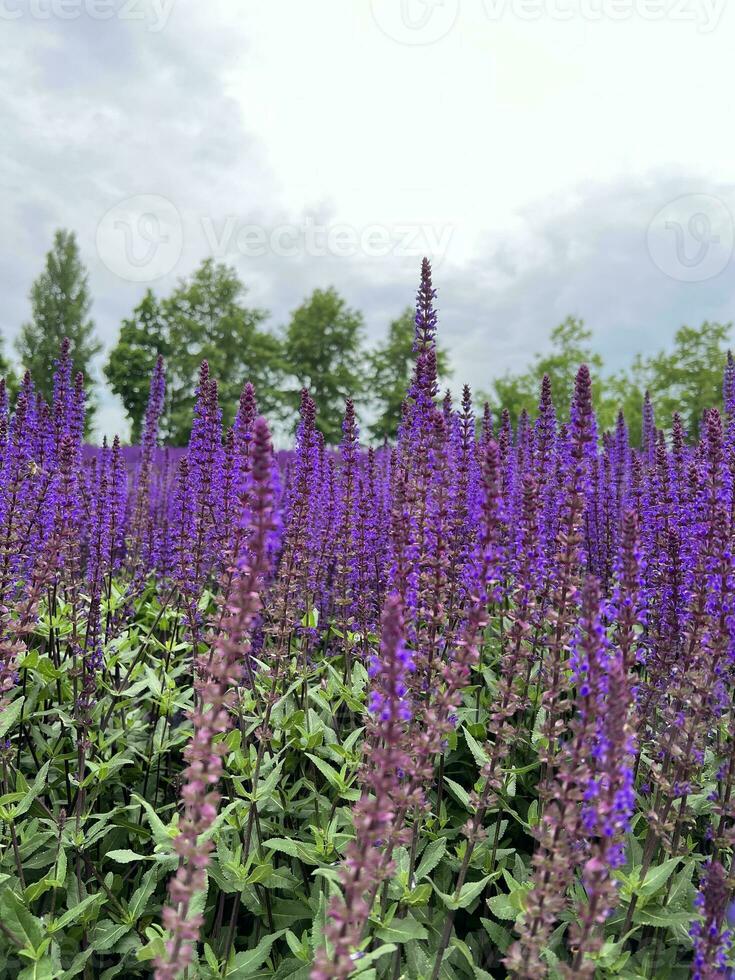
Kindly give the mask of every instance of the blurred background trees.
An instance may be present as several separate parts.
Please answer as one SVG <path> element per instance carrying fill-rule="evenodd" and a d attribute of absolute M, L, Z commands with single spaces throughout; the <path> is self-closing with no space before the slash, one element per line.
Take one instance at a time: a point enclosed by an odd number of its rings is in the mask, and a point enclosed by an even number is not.
<path fill-rule="evenodd" d="M 130 425 L 130 442 L 139 441 L 153 367 L 159 353 L 166 361 L 167 397 L 161 431 L 171 445 L 187 444 L 199 365 L 205 358 L 218 382 L 225 423 L 233 422 L 244 380 L 254 383 L 260 409 L 277 426 L 293 430 L 302 386 L 308 387 L 318 406 L 318 425 L 330 446 L 339 443 L 345 398 L 353 396 L 364 419 L 363 440 L 374 444 L 395 438 L 413 366 L 414 314 L 409 307 L 390 321 L 380 343 L 366 344 L 364 316 L 333 288 L 316 289 L 293 311 L 284 325 L 270 325 L 267 312 L 250 303 L 247 288 L 235 268 L 208 258 L 164 296 L 148 289 L 120 326 L 119 336 L 105 359 L 103 374 L 112 392 L 120 398 Z M 658 426 L 668 430 L 674 409 L 680 412 L 691 438 L 697 438 L 703 409 L 721 403 L 722 376 L 731 337 L 731 324 L 704 321 L 699 327 L 680 326 L 670 348 L 648 356 L 636 355 L 629 367 L 614 373 L 607 372 L 589 329 L 581 319 L 571 316 L 550 330 L 548 346 L 520 370 L 490 380 L 488 394 L 475 393 L 477 413 L 486 399 L 496 417 L 506 407 L 515 424 L 524 409 L 535 418 L 542 376 L 548 373 L 558 417 L 565 422 L 579 363 L 589 364 L 600 431 L 612 429 L 622 408 L 634 443 L 640 445 L 644 397 L 650 391 Z M 70 337 L 74 370 L 85 372 L 89 405 L 94 411 L 95 360 L 101 349 L 90 314 L 91 304 L 88 277 L 73 231 L 57 230 L 42 271 L 30 288 L 31 317 L 21 328 L 15 346 L 20 364 L 11 363 L 0 342 L 0 375 L 7 376 L 11 398 L 17 389 L 19 375 L 28 368 L 45 399 L 52 398 L 52 375 L 62 338 Z M 439 377 L 443 388 L 451 375 L 448 351 L 438 348 Z"/>
<path fill-rule="evenodd" d="M 95 408 L 93 360 L 102 348 L 95 336 L 94 323 L 89 317 L 91 301 L 88 285 L 88 274 L 81 261 L 75 233 L 59 229 L 55 234 L 51 250 L 47 253 L 44 270 L 33 283 L 30 291 L 31 319 L 22 326 L 15 345 L 23 371 L 29 371 L 37 388 L 48 402 L 52 399 L 54 366 L 63 338 L 69 338 L 74 373 L 81 371 L 85 375 L 87 392 L 87 428 L 92 423 Z"/>
<path fill-rule="evenodd" d="M 496 412 L 507 407 L 515 424 L 524 408 L 532 418 L 536 416 L 541 379 L 545 373 L 549 375 L 554 403 L 560 420 L 567 421 L 577 368 L 582 362 L 589 365 L 593 381 L 593 393 L 600 431 L 612 430 L 619 411 L 623 411 L 634 445 L 641 445 L 642 409 L 646 391 L 650 392 L 660 428 L 669 429 L 674 411 L 678 411 L 691 438 L 697 438 L 703 411 L 708 407 L 721 405 L 723 375 L 731 332 L 731 324 L 705 322 L 698 328 L 683 326 L 676 331 L 673 348 L 647 357 L 637 354 L 628 368 L 613 374 L 605 374 L 602 358 L 591 348 L 592 333 L 581 320 L 571 317 L 550 331 L 550 351 L 546 354 L 536 354 L 531 364 L 525 371 L 495 379 L 487 399 Z"/>

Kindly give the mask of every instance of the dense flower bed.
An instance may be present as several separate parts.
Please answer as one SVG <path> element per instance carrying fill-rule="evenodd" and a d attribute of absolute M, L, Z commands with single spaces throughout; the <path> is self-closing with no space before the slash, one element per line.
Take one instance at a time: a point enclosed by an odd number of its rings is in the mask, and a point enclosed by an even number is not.
<path fill-rule="evenodd" d="M 735 365 L 725 369 L 724 410 L 705 413 L 700 441 L 691 444 L 677 416 L 659 430 L 647 400 L 642 447 L 631 447 L 622 416 L 614 433 L 597 432 L 588 369 L 579 369 L 569 423 L 560 425 L 545 382 L 536 419 L 477 419 L 468 388 L 457 407 L 437 392 L 434 291 L 426 261 L 417 300 L 415 369 L 396 446 L 364 451 L 349 400 L 338 453 L 323 445 L 315 403 L 304 390 L 294 449 L 276 457 L 252 387 L 246 383 L 234 428 L 223 434 L 215 380 L 202 364 L 189 450 L 166 452 L 156 446 L 165 391 L 164 364 L 156 367 L 140 451 L 83 449 L 84 388 L 62 348 L 50 407 L 26 378 L 12 411 L 0 396 L 0 822 L 0 976 L 21 978 L 96 977 L 365 978 L 726 977 L 732 962 L 730 930 L 735 803 L 733 552 L 735 521 Z"/>

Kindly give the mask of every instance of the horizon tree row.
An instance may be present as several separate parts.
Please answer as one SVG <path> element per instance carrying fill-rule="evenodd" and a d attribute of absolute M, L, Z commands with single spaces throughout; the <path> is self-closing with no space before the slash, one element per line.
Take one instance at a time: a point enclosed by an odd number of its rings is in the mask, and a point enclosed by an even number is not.
<path fill-rule="evenodd" d="M 131 427 L 130 442 L 139 443 L 148 394 L 148 381 L 159 354 L 164 357 L 170 381 L 161 424 L 162 437 L 167 443 L 182 446 L 188 442 L 198 366 L 206 358 L 219 380 L 223 418 L 230 424 L 236 416 L 241 376 L 251 377 L 264 411 L 275 424 L 290 428 L 296 423 L 301 387 L 309 387 L 321 406 L 318 426 L 328 444 L 336 445 L 341 437 L 341 411 L 348 396 L 370 421 L 364 428 L 375 444 L 396 438 L 401 406 L 410 380 L 414 335 L 413 313 L 408 307 L 390 322 L 382 344 L 366 345 L 364 316 L 333 288 L 315 289 L 292 313 L 287 324 L 275 329 L 268 324 L 269 311 L 248 304 L 247 289 L 235 268 L 208 258 L 163 296 L 149 288 L 121 324 L 119 335 L 102 368 L 112 392 L 121 399 Z M 524 410 L 534 418 L 540 380 L 548 375 L 556 404 L 569 405 L 578 364 L 590 365 L 594 402 L 601 430 L 611 431 L 622 408 L 635 444 L 641 444 L 647 392 L 669 416 L 677 410 L 691 438 L 697 438 L 704 409 L 721 403 L 720 381 L 731 333 L 731 324 L 704 321 L 700 327 L 681 326 L 675 334 L 673 348 L 648 356 L 637 354 L 629 367 L 614 373 L 607 372 L 601 355 L 592 348 L 592 331 L 575 315 L 550 330 L 549 351 L 536 354 L 526 370 L 489 379 L 489 391 L 478 398 L 478 405 L 485 399 L 496 414 L 505 408 L 516 425 Z M 74 369 L 84 373 L 87 387 L 87 436 L 91 430 L 96 405 L 94 360 L 103 352 L 90 313 L 92 302 L 88 278 L 74 231 L 57 230 L 43 270 L 30 289 L 31 317 L 22 327 L 15 345 L 22 371 L 41 379 L 40 391 L 49 402 L 54 365 L 61 342 L 68 337 Z M 439 379 L 451 377 L 450 354 L 442 348 L 437 351 Z M 19 384 L 0 348 L 0 375 L 6 376 L 12 394 Z"/>

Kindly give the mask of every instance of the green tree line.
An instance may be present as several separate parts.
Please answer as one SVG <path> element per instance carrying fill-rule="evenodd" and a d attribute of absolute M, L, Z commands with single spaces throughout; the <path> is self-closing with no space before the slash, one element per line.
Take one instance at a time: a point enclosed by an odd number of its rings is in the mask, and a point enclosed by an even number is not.
<path fill-rule="evenodd" d="M 374 442 L 394 438 L 400 418 L 400 408 L 411 376 L 414 333 L 413 311 L 405 309 L 389 325 L 383 346 L 366 347 L 363 313 L 351 307 L 334 288 L 315 289 L 292 314 L 284 328 L 269 329 L 267 312 L 249 303 L 246 288 L 234 268 L 207 258 L 191 275 L 180 279 L 170 293 L 161 296 L 149 289 L 121 325 L 117 341 L 105 360 L 103 371 L 111 390 L 120 398 L 131 426 L 131 442 L 139 441 L 148 396 L 149 380 L 159 353 L 166 361 L 167 395 L 161 432 L 172 445 L 183 445 L 188 441 L 197 375 L 201 360 L 208 360 L 212 374 L 218 380 L 223 416 L 227 423 L 234 420 L 244 380 L 254 383 L 260 409 L 273 421 L 293 422 L 303 386 L 308 387 L 319 407 L 318 424 L 328 444 L 339 443 L 345 398 L 354 397 L 369 411 L 368 437 Z M 93 360 L 102 349 L 95 339 L 88 279 L 73 232 L 57 231 L 43 271 L 31 287 L 31 319 L 21 329 L 16 348 L 22 370 L 29 370 L 45 398 L 51 399 L 54 364 L 62 339 L 69 336 L 74 368 L 86 376 L 90 422 L 95 408 Z M 448 377 L 448 357 L 439 351 L 439 373 Z M 0 373 L 9 376 L 9 365 L 0 352 Z"/>
<path fill-rule="evenodd" d="M 553 399 L 560 419 L 567 420 L 577 369 L 582 362 L 589 365 L 593 382 L 593 393 L 600 431 L 613 430 L 619 411 L 623 411 L 634 444 L 640 444 L 642 431 L 642 414 L 646 392 L 650 393 L 657 415 L 656 423 L 660 428 L 669 429 L 674 411 L 679 413 L 690 436 L 696 439 L 704 409 L 721 405 L 723 377 L 732 325 L 706 321 L 698 327 L 682 326 L 676 331 L 672 348 L 646 357 L 638 354 L 628 368 L 612 374 L 606 374 L 601 356 L 592 349 L 592 333 L 579 318 L 569 317 L 551 330 L 549 352 L 535 356 L 530 366 L 520 373 L 510 373 L 493 381 L 488 400 L 497 410 L 507 408 L 514 424 L 525 409 L 531 417 L 536 415 L 541 380 L 546 373 L 550 378 Z"/>
<path fill-rule="evenodd" d="M 162 434 L 173 445 L 184 445 L 188 438 L 198 366 L 205 357 L 218 381 L 225 422 L 233 421 L 244 379 L 255 384 L 260 409 L 274 421 L 292 424 L 302 387 L 308 387 L 320 408 L 318 423 L 329 445 L 339 442 L 345 398 L 352 395 L 367 409 L 367 437 L 374 442 L 394 438 L 412 369 L 413 311 L 407 308 L 390 322 L 382 345 L 366 346 L 364 317 L 333 288 L 314 290 L 278 329 L 268 325 L 268 312 L 249 303 L 246 286 L 232 267 L 207 259 L 187 277 L 181 278 L 166 296 L 149 289 L 121 325 L 117 340 L 102 368 L 110 388 L 121 400 L 131 426 L 131 441 L 138 441 L 148 396 L 149 379 L 159 353 L 165 357 L 168 383 Z M 650 390 L 662 428 L 668 426 L 673 411 L 679 411 L 691 435 L 696 437 L 703 409 L 719 402 L 731 325 L 705 321 L 700 327 L 682 326 L 675 334 L 673 348 L 648 357 L 636 356 L 629 368 L 610 375 L 592 344 L 592 334 L 581 319 L 570 317 L 551 330 L 548 353 L 537 354 L 525 370 L 494 379 L 485 397 L 496 413 L 506 407 L 515 423 L 524 410 L 535 416 L 542 376 L 548 373 L 558 414 L 565 420 L 578 365 L 586 361 L 592 372 L 600 430 L 612 429 L 622 408 L 634 439 L 640 440 L 644 394 Z M 90 314 L 91 298 L 87 275 L 73 231 L 58 230 L 30 294 L 31 315 L 15 342 L 21 370 L 29 370 L 44 397 L 51 399 L 54 362 L 63 338 L 69 336 L 74 367 L 87 377 L 90 421 L 95 410 L 94 359 L 101 351 Z M 439 376 L 445 381 L 450 375 L 447 351 L 439 349 Z M 0 373 L 8 377 L 11 394 L 17 384 L 0 349 Z"/>

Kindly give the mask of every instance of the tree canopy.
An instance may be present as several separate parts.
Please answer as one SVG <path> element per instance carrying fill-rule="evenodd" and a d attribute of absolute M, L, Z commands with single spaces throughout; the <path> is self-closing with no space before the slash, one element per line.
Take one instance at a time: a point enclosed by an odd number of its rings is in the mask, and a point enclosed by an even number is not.
<path fill-rule="evenodd" d="M 327 443 L 335 445 L 340 441 L 342 421 L 346 399 L 359 397 L 366 387 L 363 373 L 364 357 L 362 349 L 363 331 L 363 315 L 350 307 L 334 288 L 316 290 L 293 312 L 286 328 L 284 340 L 284 355 L 288 373 L 297 383 L 288 390 L 288 397 L 295 411 L 299 403 L 299 390 L 306 386 L 318 407 L 317 424 Z"/>
<path fill-rule="evenodd" d="M 277 416 L 281 410 L 279 395 L 283 374 L 282 350 L 279 339 L 261 327 L 268 316 L 265 312 L 246 304 L 247 291 L 234 268 L 207 258 L 189 277 L 181 279 L 169 296 L 159 299 L 149 290 L 128 319 L 123 322 L 118 342 L 110 353 L 105 372 L 113 389 L 121 398 L 131 422 L 133 439 L 137 438 L 145 411 L 149 378 L 159 353 L 165 358 L 168 383 L 162 430 L 169 442 L 183 446 L 188 440 L 194 392 L 200 364 L 204 359 L 209 362 L 211 376 L 217 379 L 224 420 L 228 423 L 233 422 L 244 381 L 251 381 L 255 386 L 261 412 Z"/>
<path fill-rule="evenodd" d="M 96 337 L 94 323 L 90 318 L 91 300 L 88 284 L 88 274 L 81 260 L 75 234 L 64 229 L 56 231 L 51 250 L 47 253 L 44 270 L 33 283 L 30 293 L 31 319 L 22 326 L 16 347 L 23 369 L 30 372 L 38 390 L 50 402 L 53 395 L 53 380 L 54 366 L 63 340 L 68 337 L 74 372 L 82 371 L 85 377 L 87 394 L 87 419 L 89 425 L 94 411 L 92 361 L 102 348 Z"/>

